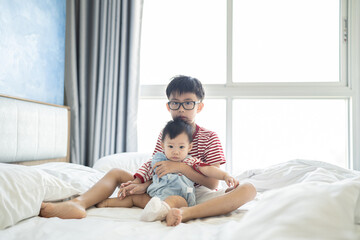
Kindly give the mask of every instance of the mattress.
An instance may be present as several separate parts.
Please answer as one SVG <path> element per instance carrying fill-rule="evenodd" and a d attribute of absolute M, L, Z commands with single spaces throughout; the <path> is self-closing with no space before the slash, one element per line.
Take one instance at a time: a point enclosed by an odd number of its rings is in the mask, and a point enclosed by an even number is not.
<path fill-rule="evenodd" d="M 94 207 L 87 209 L 87 218 L 79 219 L 43 218 L 38 216 L 41 201 L 61 201 L 78 195 L 86 191 L 108 171 L 114 167 L 118 167 L 133 173 L 150 156 L 146 154 L 134 153 L 124 153 L 108 156 L 98 160 L 92 168 L 70 163 L 48 163 L 35 166 L 21 166 L 10 164 L 0 164 L 0 196 L 2 204 L 0 208 L 0 239 L 47 239 L 168 239 L 313 239 L 360 239 L 360 172 L 341 168 L 324 162 L 308 160 L 293 160 L 261 169 L 253 169 L 245 171 L 236 177 L 241 183 L 250 181 L 256 188 L 258 193 L 255 199 L 226 215 L 193 220 L 170 228 L 163 221 L 143 222 L 139 219 L 142 209 L 136 208 L 98 208 Z M 116 197 L 116 189 L 112 197 Z"/>

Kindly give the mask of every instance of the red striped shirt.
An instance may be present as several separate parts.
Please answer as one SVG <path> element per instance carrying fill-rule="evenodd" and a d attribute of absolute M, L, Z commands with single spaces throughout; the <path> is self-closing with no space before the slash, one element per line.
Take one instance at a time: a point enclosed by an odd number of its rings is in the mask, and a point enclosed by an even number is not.
<path fill-rule="evenodd" d="M 193 146 L 189 154 L 190 155 L 209 165 L 220 164 L 220 165 L 226 163 L 224 153 L 221 144 L 220 140 L 216 133 L 196 125 L 196 129 L 193 138 Z M 138 170 L 134 176 L 140 178 L 142 182 L 148 181 L 152 178 L 151 169 L 151 160 L 143 164 Z M 153 155 L 157 152 L 164 152 L 161 146 L 162 131 L 158 137 L 156 146 Z"/>

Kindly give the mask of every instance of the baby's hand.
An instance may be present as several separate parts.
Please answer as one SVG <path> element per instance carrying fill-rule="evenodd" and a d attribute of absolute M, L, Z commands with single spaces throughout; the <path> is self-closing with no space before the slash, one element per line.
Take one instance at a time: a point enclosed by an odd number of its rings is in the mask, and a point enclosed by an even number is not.
<path fill-rule="evenodd" d="M 224 180 L 229 187 L 234 187 L 234 188 L 238 186 L 239 185 L 239 181 L 236 179 L 228 175 L 226 176 L 225 176 Z"/>

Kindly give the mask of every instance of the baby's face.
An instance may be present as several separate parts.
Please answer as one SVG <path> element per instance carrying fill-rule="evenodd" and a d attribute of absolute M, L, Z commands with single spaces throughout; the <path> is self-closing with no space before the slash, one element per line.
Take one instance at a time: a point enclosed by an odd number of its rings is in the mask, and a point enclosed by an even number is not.
<path fill-rule="evenodd" d="M 186 157 L 191 149 L 191 145 L 187 136 L 186 133 L 182 133 L 173 139 L 169 139 L 171 138 L 167 135 L 164 140 L 163 144 L 163 148 L 166 156 L 169 160 L 179 162 L 183 161 Z"/>

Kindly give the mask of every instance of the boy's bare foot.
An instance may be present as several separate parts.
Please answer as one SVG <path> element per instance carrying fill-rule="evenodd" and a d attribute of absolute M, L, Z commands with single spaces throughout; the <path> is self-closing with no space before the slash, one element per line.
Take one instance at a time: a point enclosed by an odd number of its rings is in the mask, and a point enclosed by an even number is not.
<path fill-rule="evenodd" d="M 39 216 L 47 218 L 54 217 L 58 217 L 64 219 L 80 219 L 86 217 L 86 211 L 84 207 L 83 207 L 75 201 L 71 199 L 71 201 L 62 202 L 58 203 L 43 203 L 42 202 Z"/>
<path fill-rule="evenodd" d="M 170 209 L 166 217 L 166 220 L 167 226 L 176 226 L 180 224 L 182 220 L 182 210 L 177 208 L 174 208 Z"/>

